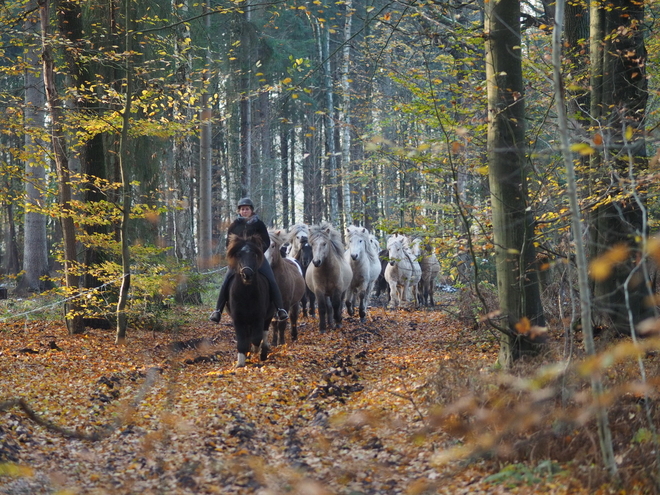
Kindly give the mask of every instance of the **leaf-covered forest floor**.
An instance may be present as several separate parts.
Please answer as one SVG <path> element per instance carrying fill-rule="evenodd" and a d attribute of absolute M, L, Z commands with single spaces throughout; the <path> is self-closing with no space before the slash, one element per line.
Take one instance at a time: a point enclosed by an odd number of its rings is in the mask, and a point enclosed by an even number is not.
<path fill-rule="evenodd" d="M 0 413 L 0 494 L 64 493 L 69 494 L 311 494 L 536 493 L 619 493 L 601 472 L 595 428 L 587 421 L 567 432 L 557 432 L 557 418 L 544 414 L 542 421 L 534 409 L 548 398 L 520 410 L 514 399 L 528 399 L 496 379 L 497 339 L 487 331 L 467 327 L 440 309 L 407 311 L 371 308 L 367 324 L 346 317 L 343 328 L 319 334 L 317 320 L 302 317 L 299 341 L 278 347 L 263 364 L 250 357 L 246 368 L 235 369 L 236 352 L 233 329 L 226 314 L 220 326 L 207 321 L 206 309 L 182 307 L 175 309 L 195 323 L 172 331 L 129 330 L 127 346 L 114 345 L 114 331 L 90 330 L 82 336 L 69 336 L 62 324 L 37 320 L 5 324 L 0 331 L 0 402 L 23 398 L 36 415 L 73 434 L 73 438 L 34 423 L 19 403 Z M 629 473 L 657 468 L 655 453 L 630 447 L 618 461 L 628 474 L 625 480 L 626 493 L 650 493 L 649 483 Z M 510 411 L 518 411 L 514 424 L 532 416 L 528 426 L 511 433 L 509 440 L 498 433 L 498 422 L 511 421 Z M 631 425 L 640 401 L 630 400 L 630 406 L 611 413 L 612 424 Z M 628 444 L 614 430 L 619 454 Z M 92 434 L 103 437 L 95 441 L 75 437 Z M 483 449 L 466 448 L 479 442 Z M 483 435 L 496 441 L 482 442 Z"/>

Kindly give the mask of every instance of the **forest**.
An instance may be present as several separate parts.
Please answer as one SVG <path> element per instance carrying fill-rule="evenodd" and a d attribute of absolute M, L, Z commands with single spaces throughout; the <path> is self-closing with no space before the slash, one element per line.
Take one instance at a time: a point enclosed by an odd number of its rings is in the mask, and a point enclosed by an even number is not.
<path fill-rule="evenodd" d="M 646 0 L 498 0 L 460 2 L 453 0 L 213 0 L 160 2 L 128 0 L 6 0 L 0 3 L 0 409 L 0 493 L 459 493 L 463 492 L 660 493 L 658 366 L 659 157 L 656 14 L 658 3 Z M 257 215 L 269 228 L 287 231 L 298 225 L 333 225 L 347 244 L 350 227 L 365 227 L 383 250 L 398 236 L 415 239 L 441 263 L 432 307 L 410 300 L 399 306 L 371 290 L 367 318 L 346 314 L 343 328 L 324 329 L 317 317 L 300 316 L 300 339 L 274 347 L 268 360 L 234 370 L 235 343 L 228 315 L 217 326 L 207 321 L 228 265 L 227 230 L 245 196 L 255 202 Z M 111 453 L 115 462 L 100 464 Z"/>

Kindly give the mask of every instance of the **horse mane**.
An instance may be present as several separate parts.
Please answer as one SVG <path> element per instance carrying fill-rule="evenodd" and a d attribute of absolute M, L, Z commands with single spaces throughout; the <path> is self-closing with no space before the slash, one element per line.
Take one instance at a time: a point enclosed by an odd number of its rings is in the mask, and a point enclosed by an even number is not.
<path fill-rule="evenodd" d="M 343 241 L 339 232 L 328 222 L 325 221 L 318 225 L 314 225 L 310 227 L 310 241 L 319 237 L 324 238 L 331 242 L 334 251 L 341 257 L 343 257 L 344 248 Z"/>
<path fill-rule="evenodd" d="M 255 249 L 257 252 L 258 264 L 260 265 L 263 260 L 263 246 L 261 237 L 259 235 L 241 236 L 234 234 L 230 234 L 227 252 L 227 259 L 228 263 L 231 267 L 235 267 L 238 253 L 245 245 L 250 243 L 255 245 Z"/>

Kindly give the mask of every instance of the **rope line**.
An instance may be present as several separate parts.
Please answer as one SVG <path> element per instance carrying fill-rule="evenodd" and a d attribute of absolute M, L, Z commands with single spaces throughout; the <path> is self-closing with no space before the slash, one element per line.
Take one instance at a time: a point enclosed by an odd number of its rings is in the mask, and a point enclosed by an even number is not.
<path fill-rule="evenodd" d="M 0 323 L 4 323 L 14 319 L 18 319 L 31 314 L 37 312 L 67 303 L 69 301 L 100 291 L 106 287 L 114 284 L 122 280 L 127 275 L 123 275 L 115 279 L 105 283 L 97 287 L 89 289 L 72 296 L 53 303 L 41 306 L 15 315 L 11 315 L 4 318 L 0 318 Z M 214 270 L 201 273 L 199 274 L 203 276 L 219 273 L 228 270 L 228 265 Z"/>
<path fill-rule="evenodd" d="M 54 307 L 63 304 L 67 302 L 87 295 L 98 291 L 102 289 L 123 279 L 125 276 L 124 274 L 116 279 L 105 283 L 97 287 L 89 289 L 85 291 L 75 295 L 47 305 L 40 306 L 36 308 L 20 313 L 16 315 L 12 315 L 8 317 L 0 319 L 0 324 L 8 321 L 11 319 L 17 319 L 35 312 Z"/>

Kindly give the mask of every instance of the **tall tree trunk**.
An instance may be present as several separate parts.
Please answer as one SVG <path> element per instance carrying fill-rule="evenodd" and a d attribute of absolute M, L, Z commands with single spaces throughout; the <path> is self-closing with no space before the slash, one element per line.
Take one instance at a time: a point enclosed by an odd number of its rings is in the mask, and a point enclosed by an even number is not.
<path fill-rule="evenodd" d="M 628 334 L 635 331 L 634 325 L 652 314 L 652 307 L 647 302 L 653 298 L 648 283 L 644 278 L 644 270 L 637 270 L 638 274 L 631 278 L 640 257 L 640 239 L 648 234 L 645 219 L 645 195 L 635 182 L 635 176 L 647 169 L 647 156 L 644 126 L 648 93 L 648 83 L 646 73 L 646 51 L 644 37 L 644 3 L 633 0 L 617 0 L 605 6 L 593 3 L 591 14 L 592 99 L 591 111 L 598 134 L 604 145 L 592 159 L 592 194 L 602 197 L 616 198 L 600 204 L 593 210 L 590 220 L 591 255 L 598 258 L 615 246 L 626 248 L 629 254 L 613 267 L 609 276 L 598 277 L 594 284 L 594 324 L 616 332 Z"/>
<path fill-rule="evenodd" d="M 486 58 L 488 97 L 488 160 L 498 292 L 502 319 L 498 327 L 502 331 L 500 363 L 505 368 L 524 354 L 534 352 L 536 342 L 526 334 L 531 325 L 544 325 L 535 260 L 533 218 L 528 207 L 527 178 L 525 155 L 525 113 L 522 71 L 520 28 L 520 0 L 502 0 L 486 3 Z"/>
<path fill-rule="evenodd" d="M 241 171 L 240 196 L 244 197 L 252 195 L 252 153 L 253 149 L 252 140 L 252 109 L 251 86 L 251 72 L 252 68 L 251 59 L 250 34 L 250 15 L 249 0 L 247 3 L 244 13 L 244 19 L 241 27 L 240 46 L 241 54 L 240 97 L 240 155 Z"/>
<path fill-rule="evenodd" d="M 199 249 L 197 266 L 201 269 L 209 268 L 212 264 L 212 125 L 211 121 L 212 115 L 209 90 L 212 59 L 209 46 L 205 52 L 206 65 L 202 78 L 202 86 L 200 125 L 200 163 L 199 186 L 199 206 L 198 241 Z M 205 33 L 210 37 L 210 15 L 205 16 Z M 208 14 L 210 7 L 210 0 L 206 0 L 203 7 L 204 14 Z"/>
<path fill-rule="evenodd" d="M 262 89 L 258 98 L 258 119 L 259 125 L 257 126 L 260 133 L 260 157 L 258 170 L 253 170 L 253 174 L 259 177 L 260 205 L 261 218 L 269 225 L 279 224 L 275 197 L 275 189 L 276 181 L 272 179 L 278 176 L 275 164 L 271 123 L 270 95 L 268 89 Z"/>
<path fill-rule="evenodd" d="M 41 278 L 48 275 L 47 217 L 42 211 L 45 201 L 42 191 L 46 189 L 46 171 L 42 150 L 45 144 L 37 137 L 39 133 L 31 130 L 43 129 L 45 122 L 44 109 L 45 105 L 44 82 L 40 60 L 42 48 L 39 38 L 41 34 L 41 25 L 39 15 L 37 11 L 32 15 L 27 17 L 24 26 L 26 34 L 29 38 L 25 53 L 28 68 L 25 72 L 25 109 L 24 113 L 26 129 L 24 143 L 27 158 L 25 162 L 25 188 L 26 198 L 24 224 L 23 269 L 25 274 L 18 286 L 19 291 L 40 292 L 46 288 L 46 282 Z"/>
<path fill-rule="evenodd" d="M 329 220 L 333 222 L 339 222 L 339 205 L 337 160 L 335 147 L 334 94 L 334 89 L 330 53 L 330 26 L 326 26 L 324 30 L 320 25 L 318 29 L 320 58 L 322 62 L 323 76 L 323 86 L 325 97 L 324 125 L 326 174 L 327 178 L 326 190 L 329 200 Z"/>
<path fill-rule="evenodd" d="M 561 24 L 562 14 L 564 10 L 565 0 L 559 0 L 556 5 L 559 22 L 555 23 L 555 30 L 553 34 L 553 75 L 558 122 L 562 154 L 567 173 L 567 191 L 571 213 L 571 221 L 579 284 L 582 327 L 585 346 L 588 355 L 594 356 L 595 352 L 593 329 L 591 322 L 591 303 L 586 252 L 586 247 L 583 240 L 583 229 L 582 216 L 579 205 L 574 159 L 570 150 L 569 132 L 564 90 L 561 72 L 562 33 Z M 612 476 L 616 476 L 617 468 L 614 453 L 611 430 L 609 425 L 606 407 L 602 402 L 603 385 L 599 375 L 595 372 L 591 379 L 593 391 L 596 397 L 597 407 L 596 416 L 603 463 Z"/>
<path fill-rule="evenodd" d="M 60 0 L 54 3 L 56 8 L 59 32 L 67 39 L 68 43 L 63 54 L 67 69 L 66 83 L 68 87 L 80 87 L 89 85 L 92 71 L 88 65 L 82 63 L 77 55 L 83 47 L 81 46 L 84 36 L 82 17 L 82 11 L 80 2 L 72 0 Z M 98 188 L 95 179 L 106 179 L 105 156 L 103 144 L 103 135 L 96 134 L 91 138 L 79 144 L 80 153 L 71 155 L 71 159 L 75 158 L 82 173 L 85 184 L 82 199 L 85 203 L 93 203 L 107 198 Z M 103 253 L 94 246 L 85 246 L 83 257 L 85 270 L 82 276 L 83 286 L 88 288 L 97 287 L 102 284 L 95 275 L 97 266 L 106 261 L 107 255 Z M 95 114 L 98 108 L 96 103 L 90 103 L 79 94 L 77 98 L 70 97 L 67 101 L 67 107 L 74 111 L 78 108 L 83 108 L 86 113 Z M 108 232 L 108 227 L 103 225 L 85 225 L 85 230 L 88 235 L 102 234 Z M 73 171 L 76 166 L 70 166 Z"/>
<path fill-rule="evenodd" d="M 71 204 L 72 199 L 71 182 L 62 111 L 62 103 L 57 92 L 55 84 L 53 55 L 48 32 L 50 4 L 49 0 L 39 0 L 39 8 L 42 32 L 42 52 L 44 84 L 46 92 L 46 98 L 51 118 L 51 137 L 57 175 L 60 210 L 60 221 L 62 228 L 64 251 L 64 273 L 69 298 L 65 305 L 66 324 L 70 335 L 84 332 L 84 325 L 82 316 L 79 310 L 78 295 L 79 270 L 76 249 L 76 236 Z"/>
<path fill-rule="evenodd" d="M 350 155 L 351 157 L 351 104 L 350 66 L 351 32 L 353 15 L 352 0 L 345 1 L 345 17 L 342 62 L 341 80 L 342 94 L 342 104 L 340 109 L 339 120 L 342 126 L 341 131 L 341 163 L 343 191 L 342 197 L 343 203 L 344 225 L 353 223 L 353 218 L 351 200 L 351 193 L 352 189 L 351 179 L 352 175 Z"/>
<path fill-rule="evenodd" d="M 126 309 L 131 282 L 131 256 L 128 235 L 132 198 L 128 159 L 128 146 L 131 108 L 132 104 L 132 94 L 133 78 L 131 61 L 128 57 L 125 62 L 126 85 L 125 102 L 122 115 L 122 124 L 119 148 L 119 169 L 121 176 L 122 191 L 121 200 L 121 208 L 122 214 L 121 218 L 120 235 L 122 270 L 122 281 L 117 306 L 117 317 L 116 344 L 125 344 L 128 321 Z M 132 48 L 131 16 L 130 2 L 127 2 L 125 8 L 126 33 L 125 38 L 125 51 L 129 58 Z"/>
<path fill-rule="evenodd" d="M 286 124 L 282 123 L 280 126 L 280 150 L 281 176 L 282 186 L 281 190 L 283 219 L 282 220 L 282 227 L 287 228 L 290 226 L 289 217 L 289 141 L 288 136 L 292 133 L 292 129 Z"/>
<path fill-rule="evenodd" d="M 191 137 L 185 134 L 176 134 L 172 140 L 172 189 L 177 207 L 173 213 L 175 238 L 174 252 L 179 260 L 195 260 L 195 209 L 197 197 L 196 178 L 196 165 L 194 161 L 193 142 Z M 182 23 L 174 28 L 174 57 L 176 61 L 175 75 L 175 81 L 182 93 L 190 93 L 190 75 L 192 71 L 192 58 L 189 41 L 191 34 L 189 25 Z M 175 120 L 186 122 L 191 122 L 194 116 L 192 108 L 186 104 L 174 106 Z M 189 15 L 189 6 L 187 0 L 182 1 L 174 0 L 172 4 L 172 10 L 179 19 L 186 19 Z"/>
<path fill-rule="evenodd" d="M 297 222 L 296 217 L 296 146 L 297 141 L 296 137 L 297 135 L 295 126 L 291 126 L 290 137 L 290 168 L 290 178 L 289 182 L 290 186 L 290 224 L 294 226 Z M 293 108 L 291 111 L 291 121 L 294 121 Z"/>

